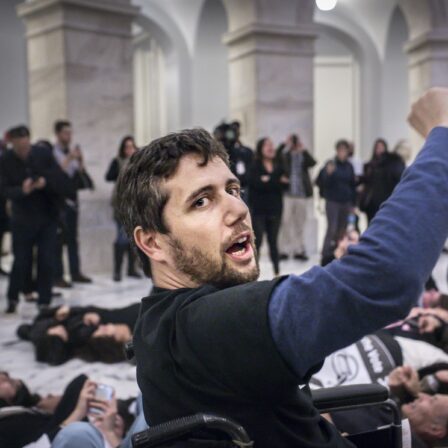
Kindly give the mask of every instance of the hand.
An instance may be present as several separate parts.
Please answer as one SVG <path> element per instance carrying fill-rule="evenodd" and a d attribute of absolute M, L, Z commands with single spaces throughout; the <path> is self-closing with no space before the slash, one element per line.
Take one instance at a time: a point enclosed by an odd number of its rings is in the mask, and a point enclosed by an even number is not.
<path fill-rule="evenodd" d="M 39 177 L 34 183 L 34 188 L 40 190 L 46 187 L 46 182 L 45 178 L 41 177 Z"/>
<path fill-rule="evenodd" d="M 388 378 L 388 383 L 390 388 L 393 393 L 397 394 L 397 389 L 403 388 L 410 394 L 414 396 L 418 396 L 420 389 L 418 376 L 416 371 L 409 366 L 403 366 L 395 369 L 391 372 Z"/>
<path fill-rule="evenodd" d="M 124 431 L 123 422 L 121 418 L 118 414 L 116 399 L 115 400 L 115 393 L 113 397 L 110 401 L 96 399 L 92 400 L 91 405 L 97 409 L 101 410 L 101 414 L 96 414 L 91 417 L 92 424 L 102 433 L 111 446 L 116 446 L 120 444 Z"/>
<path fill-rule="evenodd" d="M 83 322 L 85 325 L 98 326 L 98 325 L 100 321 L 100 317 L 97 313 L 91 312 L 84 314 L 83 318 Z"/>
<path fill-rule="evenodd" d="M 280 178 L 280 182 L 284 184 L 289 184 L 289 178 L 286 176 L 282 175 Z"/>
<path fill-rule="evenodd" d="M 270 176 L 268 175 L 262 175 L 261 177 L 261 181 L 265 183 L 269 182 L 270 178 Z"/>
<path fill-rule="evenodd" d="M 411 112 L 408 118 L 408 121 L 413 128 L 425 138 L 434 127 L 441 126 L 448 127 L 448 89 L 444 88 L 431 88 L 413 104 Z"/>
<path fill-rule="evenodd" d="M 62 423 L 62 427 L 70 423 L 84 419 L 87 415 L 89 407 L 91 402 L 94 398 L 97 385 L 96 383 L 88 379 L 87 379 L 84 384 L 79 395 L 77 403 L 75 408 L 68 418 Z"/>
<path fill-rule="evenodd" d="M 448 383 L 448 370 L 440 370 L 435 373 L 436 378 L 440 381 L 444 383 Z"/>
<path fill-rule="evenodd" d="M 70 308 L 68 305 L 64 305 L 60 307 L 59 307 L 55 314 L 55 316 L 56 320 L 61 321 L 65 320 L 69 315 L 70 313 Z"/>
<path fill-rule="evenodd" d="M 418 321 L 419 329 L 419 333 L 422 334 L 428 333 L 432 333 L 438 328 L 440 328 L 442 324 L 441 324 L 440 320 L 433 316 L 429 314 L 425 315 L 423 315 L 419 317 Z"/>
<path fill-rule="evenodd" d="M 327 163 L 326 168 L 326 172 L 328 175 L 332 175 L 335 171 L 336 170 L 336 166 L 334 162 L 331 161 Z"/>
<path fill-rule="evenodd" d="M 32 178 L 26 178 L 22 184 L 22 190 L 25 195 L 27 195 L 31 193 L 34 189 L 34 183 Z"/>
<path fill-rule="evenodd" d="M 59 337 L 62 341 L 67 342 L 68 342 L 69 336 L 66 328 L 62 325 L 58 325 L 47 329 L 46 334 L 51 336 L 55 336 Z"/>

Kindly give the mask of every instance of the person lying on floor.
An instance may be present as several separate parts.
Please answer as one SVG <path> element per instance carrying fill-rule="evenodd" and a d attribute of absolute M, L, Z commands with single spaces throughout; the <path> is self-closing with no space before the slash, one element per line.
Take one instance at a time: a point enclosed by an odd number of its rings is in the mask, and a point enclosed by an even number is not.
<path fill-rule="evenodd" d="M 123 400 L 116 400 L 106 401 L 95 398 L 96 383 L 84 375 L 79 375 L 69 383 L 62 395 L 57 396 L 49 395 L 45 397 L 31 393 L 23 381 L 12 377 L 6 372 L 0 372 L 0 447 L 19 448 L 40 438 L 45 435 L 44 440 L 52 441 L 61 428 L 75 422 L 86 421 L 93 408 L 102 411 L 106 414 L 115 411 L 116 417 L 112 431 L 110 425 L 105 428 L 103 415 L 97 413 L 96 417 L 100 416 L 94 423 L 106 438 L 110 439 L 113 447 L 117 439 L 122 437 L 133 421 L 133 417 L 128 410 L 130 403 L 135 399 Z"/>
<path fill-rule="evenodd" d="M 18 327 L 17 334 L 21 339 L 30 341 L 34 344 L 37 361 L 55 365 L 61 364 L 72 358 L 77 357 L 89 362 L 98 361 L 108 363 L 125 361 L 124 344 L 131 339 L 134 326 L 138 316 L 139 304 L 135 303 L 123 308 L 108 309 L 91 306 L 83 307 L 69 307 L 65 305 L 42 311 L 35 319 L 32 324 L 23 324 Z"/>
<path fill-rule="evenodd" d="M 434 374 L 419 378 L 417 371 L 408 366 L 402 366 L 393 370 L 388 377 L 388 383 L 392 397 L 398 404 L 402 417 L 408 419 L 412 433 L 412 448 L 428 448 L 438 446 L 444 446 L 448 433 L 448 388 L 448 370 L 438 371 Z M 391 423 L 392 419 L 390 410 L 385 407 L 366 407 L 354 410 L 332 412 L 330 416 L 326 416 L 339 430 L 353 435 L 367 432 Z M 435 389 L 434 383 L 439 384 Z M 444 393 L 433 393 L 439 391 Z"/>

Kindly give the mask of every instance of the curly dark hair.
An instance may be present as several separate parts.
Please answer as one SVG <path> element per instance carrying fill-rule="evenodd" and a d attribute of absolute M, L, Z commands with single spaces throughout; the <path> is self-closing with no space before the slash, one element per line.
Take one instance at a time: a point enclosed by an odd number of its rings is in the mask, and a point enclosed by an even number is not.
<path fill-rule="evenodd" d="M 205 166 L 211 160 L 218 157 L 229 167 L 229 159 L 225 148 L 203 129 L 190 129 L 167 135 L 152 142 L 147 146 L 132 155 L 128 164 L 121 172 L 117 182 L 117 203 L 119 219 L 123 224 L 130 240 L 133 241 L 133 231 L 139 225 L 146 231 L 156 231 L 167 235 L 169 231 L 163 219 L 163 210 L 169 198 L 167 193 L 160 184 L 173 176 L 176 172 L 180 161 L 185 155 L 196 154 L 203 158 L 199 166 Z M 150 277 L 151 273 L 150 264 L 146 255 L 137 248 L 137 252 L 140 258 L 145 274 Z"/>

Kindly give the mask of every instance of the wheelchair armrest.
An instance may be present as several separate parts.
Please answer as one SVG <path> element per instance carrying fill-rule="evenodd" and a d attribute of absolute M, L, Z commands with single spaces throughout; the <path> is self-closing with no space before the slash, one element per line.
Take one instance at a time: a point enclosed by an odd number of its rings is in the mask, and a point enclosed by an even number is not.
<path fill-rule="evenodd" d="M 160 446 L 165 443 L 174 441 L 190 433 L 199 429 L 211 429 L 218 430 L 228 435 L 230 439 L 237 443 L 241 447 L 252 447 L 253 443 L 242 426 L 230 419 L 210 414 L 195 414 L 195 415 L 184 417 L 154 426 L 144 431 L 135 434 L 132 438 L 132 444 L 133 448 L 147 448 Z"/>
<path fill-rule="evenodd" d="M 311 391 L 312 399 L 315 406 L 320 412 L 327 412 L 337 409 L 370 405 L 379 404 L 388 400 L 389 396 L 389 392 L 387 388 L 378 384 L 364 384 L 360 385 L 355 385 L 341 386 L 329 388 L 324 388 Z"/>

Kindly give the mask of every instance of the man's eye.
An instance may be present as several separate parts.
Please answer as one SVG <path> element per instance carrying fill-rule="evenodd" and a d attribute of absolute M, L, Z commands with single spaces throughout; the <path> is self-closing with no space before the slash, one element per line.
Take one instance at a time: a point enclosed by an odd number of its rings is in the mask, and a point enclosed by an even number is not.
<path fill-rule="evenodd" d="M 193 205 L 194 208 L 202 208 L 208 205 L 209 201 L 209 199 L 205 197 L 204 197 L 195 201 Z"/>
<path fill-rule="evenodd" d="M 234 187 L 230 187 L 228 190 L 229 193 L 236 197 L 240 197 L 241 193 L 241 191 L 240 187 L 236 186 Z"/>

